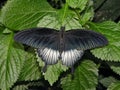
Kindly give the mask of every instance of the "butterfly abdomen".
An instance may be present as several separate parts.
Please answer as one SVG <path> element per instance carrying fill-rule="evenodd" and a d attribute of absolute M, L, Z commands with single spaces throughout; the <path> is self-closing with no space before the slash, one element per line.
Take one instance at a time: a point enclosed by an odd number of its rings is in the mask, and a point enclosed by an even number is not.
<path fill-rule="evenodd" d="M 59 35 L 59 47 L 60 57 L 59 57 L 61 60 L 61 55 L 62 53 L 65 49 L 65 40 L 64 35 L 65 27 L 61 27 Z"/>

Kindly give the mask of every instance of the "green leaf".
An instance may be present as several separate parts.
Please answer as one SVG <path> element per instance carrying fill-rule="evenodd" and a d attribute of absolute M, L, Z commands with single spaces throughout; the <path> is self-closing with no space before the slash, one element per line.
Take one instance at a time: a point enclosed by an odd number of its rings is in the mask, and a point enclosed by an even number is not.
<path fill-rule="evenodd" d="M 13 38 L 13 33 L 9 34 L 6 35 L 0 34 L 0 39 L 1 37 L 0 44 L 0 88 L 4 90 L 5 90 L 11 87 L 17 80 L 19 76 L 21 69 L 23 65 L 24 59 L 25 61 L 25 55 L 24 57 L 25 52 L 23 51 L 23 47 L 16 43 L 14 43 Z"/>
<path fill-rule="evenodd" d="M 42 81 L 34 81 L 30 82 L 26 82 L 28 83 L 24 82 L 13 87 L 12 90 L 33 90 L 28 88 L 33 87 L 45 87 L 45 86 Z"/>
<path fill-rule="evenodd" d="M 87 5 L 85 10 L 84 11 L 81 15 L 80 19 L 80 23 L 83 25 L 85 25 L 88 21 L 93 19 L 94 15 L 93 3 L 94 2 L 90 0 L 88 3 L 88 5 Z"/>
<path fill-rule="evenodd" d="M 36 24 L 37 26 L 39 20 L 45 16 L 46 14 L 53 13 L 54 11 L 54 9 L 48 4 L 47 0 L 8 0 L 4 7 L 2 8 L 1 15 L 1 20 L 4 25 L 12 29 L 16 29 L 14 30 L 28 28 L 36 27 Z"/>
<path fill-rule="evenodd" d="M 108 88 L 107 90 L 120 90 L 120 81 L 119 81 L 112 83 Z"/>
<path fill-rule="evenodd" d="M 96 90 L 96 86 L 98 81 L 97 82 L 98 75 L 98 71 L 97 66 L 93 62 L 89 60 L 86 60 L 82 62 L 81 63 L 76 69 L 74 73 L 74 77 L 72 80 L 71 75 L 69 75 L 61 80 L 61 82 L 63 90 L 74 90 L 72 89 L 77 90 Z"/>
<path fill-rule="evenodd" d="M 40 27 L 50 27 L 55 28 L 54 27 L 58 29 L 63 25 L 65 25 L 68 29 L 68 27 L 71 28 L 81 28 L 81 26 L 78 21 L 78 20 L 72 17 L 76 17 L 75 12 L 74 12 L 70 10 L 69 9 L 67 5 L 65 4 L 62 9 L 58 10 L 53 9 L 48 3 L 46 0 L 28 0 L 30 1 L 26 0 L 20 0 L 22 1 L 16 0 L 11 0 L 13 1 L 8 1 L 6 5 L 3 7 L 2 12 L 1 18 L 2 18 L 1 20 L 3 24 L 12 29 L 15 30 L 19 29 L 20 30 L 25 28 L 29 28 L 36 27 L 38 25 Z M 47 20 L 47 21 L 44 20 L 48 19 Z M 52 21 L 51 19 L 52 17 Z M 54 18 L 54 22 L 53 20 Z M 39 25 L 38 23 L 39 21 Z"/>
<path fill-rule="evenodd" d="M 116 74 L 120 75 L 120 63 L 118 62 L 108 62 L 108 63 L 110 67 Z"/>
<path fill-rule="evenodd" d="M 54 28 L 60 30 L 61 25 L 59 21 L 58 23 L 58 19 L 55 17 L 53 17 L 49 15 L 47 16 L 46 16 L 40 20 L 38 26 L 37 24 L 38 27 L 42 26 L 43 27 Z M 82 27 L 79 23 L 78 21 L 71 17 L 66 17 L 68 18 L 64 19 L 66 21 L 63 22 L 65 25 L 66 30 L 74 29 L 78 28 L 82 28 Z"/>
<path fill-rule="evenodd" d="M 43 26 L 41 27 L 46 27 L 51 28 L 60 29 L 61 26 L 65 26 L 66 28 L 66 30 L 78 28 L 82 28 L 82 27 L 78 20 L 77 20 L 73 17 L 77 17 L 76 16 L 75 12 L 74 12 L 70 10 L 69 9 L 67 5 L 65 5 L 62 9 L 58 10 L 53 14 L 51 14 L 53 15 L 49 14 L 45 16 L 41 19 L 40 20 L 37 26 L 39 27 Z"/>
<path fill-rule="evenodd" d="M 117 80 L 113 77 L 109 76 L 109 77 L 104 78 L 100 80 L 100 83 L 107 88 L 110 84 L 116 82 Z"/>
<path fill-rule="evenodd" d="M 36 56 L 32 53 L 27 53 L 26 58 L 26 62 L 25 60 L 24 65 L 20 74 L 19 78 L 20 82 L 21 80 L 24 81 L 24 80 L 27 81 L 28 80 L 29 81 L 36 80 L 40 79 L 41 75 L 41 71 L 39 70 L 39 66 L 37 61 L 36 60 Z"/>
<path fill-rule="evenodd" d="M 0 34 L 2 34 L 2 33 L 5 29 L 5 28 L 0 22 Z"/>
<path fill-rule="evenodd" d="M 26 85 L 19 85 L 17 86 L 12 89 L 13 90 L 28 90 L 28 86 Z"/>
<path fill-rule="evenodd" d="M 85 8 L 87 3 L 88 3 L 88 0 L 66 0 L 66 1 L 70 7 L 75 8 L 79 8 L 81 11 L 85 9 L 83 8 Z"/>
<path fill-rule="evenodd" d="M 68 68 L 60 63 L 57 63 L 57 64 L 49 66 L 47 69 L 46 73 L 44 75 L 45 80 L 48 80 L 49 83 L 52 87 L 53 83 L 55 83 L 57 81 L 61 73 L 67 70 Z"/>
<path fill-rule="evenodd" d="M 53 83 L 55 83 L 58 79 L 61 73 L 67 70 L 68 68 L 60 63 L 59 61 L 57 64 L 53 65 L 48 65 L 47 70 L 44 74 L 45 81 L 46 79 L 52 87 Z M 38 59 L 37 61 L 39 62 L 39 66 L 42 67 L 44 66 L 44 63 L 37 55 Z"/>
<path fill-rule="evenodd" d="M 107 46 L 100 48 L 96 48 L 98 49 L 91 50 L 92 54 L 96 56 L 98 58 L 103 59 L 101 60 L 114 61 L 120 61 L 120 28 L 119 24 L 117 24 L 111 21 L 105 21 L 107 22 L 99 23 L 89 23 L 90 29 L 94 30 L 95 31 L 100 32 L 102 34 L 108 39 L 109 43 Z"/>

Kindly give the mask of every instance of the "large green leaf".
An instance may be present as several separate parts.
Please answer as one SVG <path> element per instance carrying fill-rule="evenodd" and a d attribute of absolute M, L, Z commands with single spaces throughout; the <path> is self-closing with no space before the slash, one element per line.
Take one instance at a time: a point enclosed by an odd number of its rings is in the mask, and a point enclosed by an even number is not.
<path fill-rule="evenodd" d="M 4 90 L 5 90 L 13 85 L 17 80 L 19 76 L 21 69 L 23 65 L 23 63 L 25 59 L 25 54 L 24 56 L 25 52 L 23 51 L 23 47 L 18 44 L 14 43 L 13 38 L 13 33 L 9 34 L 6 35 L 0 34 L 0 39 L 1 37 L 0 44 L 0 88 Z"/>
<path fill-rule="evenodd" d="M 93 55 L 94 55 L 99 58 L 103 60 L 112 61 L 120 61 L 120 28 L 119 24 L 117 24 L 111 21 L 105 21 L 107 22 L 99 23 L 89 23 L 90 29 L 94 29 L 92 30 L 102 33 L 105 37 L 106 35 L 107 40 L 108 38 L 109 44 L 106 46 L 101 48 L 95 49 L 91 51 Z"/>
<path fill-rule="evenodd" d="M 36 58 L 34 54 L 32 53 L 27 53 L 26 55 L 26 59 L 24 63 L 24 65 L 20 74 L 19 78 L 20 82 L 22 79 L 22 81 L 27 80 L 31 81 L 29 80 L 33 81 L 31 80 L 36 80 L 40 79 L 41 75 L 41 71 L 39 70 L 39 66 L 37 60 L 36 62 Z"/>
<path fill-rule="evenodd" d="M 66 28 L 66 30 L 72 29 L 75 28 L 73 29 L 78 28 L 82 28 L 82 27 L 78 20 L 75 19 L 76 15 L 74 11 L 69 10 L 68 6 L 69 5 L 65 4 L 62 9 L 58 10 L 53 14 L 52 15 L 50 14 L 47 15 L 40 20 L 37 26 L 39 27 L 43 26 L 41 27 L 47 27 L 51 28 L 60 29 L 61 26 L 65 26 Z"/>
<path fill-rule="evenodd" d="M 91 5 L 90 2 L 88 3 L 88 0 L 78 0 L 79 2 L 79 7 L 81 10 L 85 9 L 87 2 L 88 4 L 86 9 L 88 9 L 83 13 L 82 14 L 79 19 L 79 11 L 71 10 L 68 6 L 68 4 L 65 4 L 62 8 L 62 9 L 57 10 L 52 8 L 48 3 L 47 0 L 14 0 L 9 0 L 11 1 L 7 1 L 6 5 L 2 8 L 1 16 L 1 20 L 4 25 L 9 28 L 14 30 L 18 29 L 20 30 L 25 28 L 29 28 L 36 27 L 37 25 L 37 23 L 39 27 L 50 27 L 59 29 L 60 27 L 65 25 L 67 29 L 76 28 L 82 28 L 81 24 L 85 24 L 93 15 L 92 9 L 90 5 Z M 77 2 L 73 1 L 75 7 L 76 6 L 75 3 Z M 68 3 L 70 3 L 73 2 L 68 0 Z M 78 21 L 81 20 L 81 22 Z M 39 22 L 39 25 L 38 23 Z"/>
<path fill-rule="evenodd" d="M 55 83 L 58 79 L 61 73 L 67 70 L 68 68 L 60 63 L 59 61 L 58 63 L 54 65 L 50 65 L 47 67 L 47 71 L 43 74 L 46 81 L 47 80 L 52 87 L 53 83 Z M 44 65 L 44 63 L 37 55 L 38 59 L 37 61 L 39 62 L 39 66 L 42 68 Z"/>
<path fill-rule="evenodd" d="M 80 67 L 77 67 L 74 73 L 74 77 L 72 80 L 71 75 L 69 75 L 61 80 L 61 82 L 63 90 L 74 90 L 72 89 L 77 90 L 96 90 L 96 86 L 98 81 L 97 80 L 98 76 L 97 78 L 98 74 L 98 71 L 97 66 L 93 62 L 89 60 L 86 60 L 82 62 L 79 66 Z"/>
<path fill-rule="evenodd" d="M 12 29 L 20 29 L 29 28 L 36 27 L 37 24 L 39 20 L 47 14 L 49 13 L 53 13 L 54 11 L 52 7 L 47 3 L 47 0 L 8 0 L 4 7 L 2 9 L 1 16 L 1 20 L 3 24 L 4 24 L 8 27 Z"/>
<path fill-rule="evenodd" d="M 61 73 L 67 70 L 67 67 L 62 65 L 61 63 L 56 63 L 58 64 L 49 66 L 45 74 L 44 75 L 45 80 L 49 80 L 48 81 L 52 87 L 53 83 L 55 83 L 57 81 Z"/>
<path fill-rule="evenodd" d="M 119 81 L 112 83 L 108 88 L 107 90 L 120 90 L 120 81 Z"/>
<path fill-rule="evenodd" d="M 53 17 L 49 15 L 47 16 L 46 16 L 40 20 L 37 26 L 40 27 L 40 26 L 44 27 L 53 28 L 60 30 L 61 24 L 56 17 Z M 64 18 L 65 21 L 62 22 L 64 23 L 66 30 L 68 30 L 78 28 L 82 28 L 82 26 L 80 25 L 78 21 L 73 18 L 71 18 L 73 17 L 69 15 L 67 18 Z"/>

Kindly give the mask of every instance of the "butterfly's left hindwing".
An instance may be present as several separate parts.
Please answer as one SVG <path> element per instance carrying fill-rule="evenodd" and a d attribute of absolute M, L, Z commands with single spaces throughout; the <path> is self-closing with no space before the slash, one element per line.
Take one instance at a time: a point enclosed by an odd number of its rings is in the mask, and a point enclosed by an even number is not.
<path fill-rule="evenodd" d="M 56 64 L 59 59 L 60 55 L 59 51 L 58 47 L 59 49 L 58 44 L 59 43 L 54 42 L 53 43 L 45 45 L 46 46 L 42 46 L 42 47 L 37 49 L 38 54 L 46 64 Z"/>

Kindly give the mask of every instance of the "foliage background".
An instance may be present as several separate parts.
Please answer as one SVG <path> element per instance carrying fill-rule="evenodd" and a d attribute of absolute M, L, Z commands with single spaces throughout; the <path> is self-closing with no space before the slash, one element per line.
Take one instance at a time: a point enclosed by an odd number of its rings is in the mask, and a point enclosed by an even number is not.
<path fill-rule="evenodd" d="M 9 90 L 10 88 L 13 90 L 20 90 L 33 89 L 37 88 L 45 90 L 57 90 L 61 89 L 66 90 L 81 90 L 120 90 L 120 62 L 119 64 L 120 58 L 120 25 L 119 21 L 120 17 L 120 9 L 119 4 L 120 4 L 119 0 L 66 0 L 66 5 L 64 0 L 60 0 L 63 2 L 59 2 L 59 0 L 47 0 L 49 1 L 43 0 L 8 0 L 5 2 L 1 0 L 0 23 L 0 80 L 0 89 L 5 90 Z M 64 66 L 59 63 L 55 65 L 49 66 L 47 71 L 44 76 L 41 72 L 41 69 L 44 63 L 41 60 L 36 54 L 33 48 L 16 43 L 13 39 L 15 33 L 19 31 L 24 29 L 43 26 L 52 28 L 59 29 L 61 25 L 66 25 L 66 30 L 73 28 L 79 28 L 90 29 L 101 33 L 106 36 L 109 41 L 109 45 L 105 47 L 86 51 L 83 57 L 75 66 L 74 78 L 72 80 L 71 77 L 70 70 Z"/>

